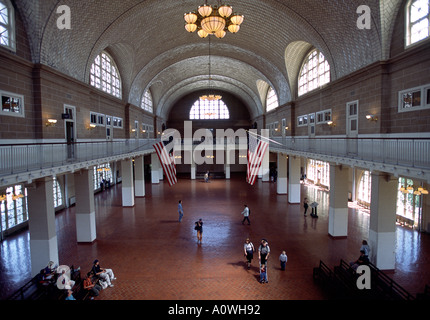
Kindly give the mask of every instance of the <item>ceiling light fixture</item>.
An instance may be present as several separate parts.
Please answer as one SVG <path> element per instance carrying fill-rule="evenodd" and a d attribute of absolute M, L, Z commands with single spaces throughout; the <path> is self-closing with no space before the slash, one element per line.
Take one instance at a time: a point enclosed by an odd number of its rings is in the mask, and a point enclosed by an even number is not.
<path fill-rule="evenodd" d="M 225 4 L 218 6 L 214 6 L 208 5 L 205 1 L 205 4 L 198 7 L 197 11 L 194 11 L 184 14 L 185 26 L 186 31 L 191 33 L 196 31 L 200 38 L 205 38 L 209 35 L 214 35 L 218 38 L 223 38 L 229 30 L 230 33 L 237 33 L 244 19 L 244 16 L 233 12 L 233 8 L 230 6 Z"/>

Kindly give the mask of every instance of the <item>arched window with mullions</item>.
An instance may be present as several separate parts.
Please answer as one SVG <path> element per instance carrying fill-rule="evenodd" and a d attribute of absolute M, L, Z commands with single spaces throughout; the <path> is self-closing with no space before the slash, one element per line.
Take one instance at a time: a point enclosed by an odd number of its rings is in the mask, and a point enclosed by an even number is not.
<path fill-rule="evenodd" d="M 406 6 L 406 45 L 408 46 L 423 40 L 429 38 L 430 6 L 430 0 L 409 0 Z"/>
<path fill-rule="evenodd" d="M 189 117 L 190 120 L 221 119 L 230 119 L 229 110 L 225 103 L 221 100 L 206 100 L 198 99 L 192 106 L 190 110 Z"/>
<path fill-rule="evenodd" d="M 143 95 L 141 101 L 141 108 L 147 111 L 152 113 L 153 111 L 153 103 L 152 96 L 149 90 L 146 90 Z"/>
<path fill-rule="evenodd" d="M 266 111 L 270 111 L 278 107 L 279 106 L 278 99 L 277 95 L 275 91 L 272 87 L 269 87 L 266 97 Z"/>
<path fill-rule="evenodd" d="M 103 51 L 96 57 L 91 67 L 90 74 L 90 84 L 98 89 L 99 89 L 118 98 L 122 97 L 121 81 L 120 76 L 118 70 L 114 61 L 110 55 Z"/>
<path fill-rule="evenodd" d="M 0 45 L 14 51 L 16 50 L 15 33 L 14 8 L 9 0 L 0 0 Z"/>
<path fill-rule="evenodd" d="M 299 96 L 316 89 L 330 82 L 330 66 L 328 62 L 320 51 L 315 49 L 308 54 L 304 60 L 299 76 L 298 87 L 298 94 Z"/>

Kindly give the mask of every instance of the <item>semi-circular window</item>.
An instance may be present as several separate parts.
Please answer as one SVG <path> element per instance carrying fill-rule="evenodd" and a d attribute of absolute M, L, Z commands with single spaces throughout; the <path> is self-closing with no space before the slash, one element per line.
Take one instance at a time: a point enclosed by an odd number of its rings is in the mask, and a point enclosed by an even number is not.
<path fill-rule="evenodd" d="M 121 98 L 121 82 L 118 70 L 112 58 L 105 52 L 101 52 L 95 59 L 91 67 L 90 74 L 90 84 L 98 89 L 103 91 L 116 97 Z"/>
<path fill-rule="evenodd" d="M 298 86 L 299 88 L 298 94 L 299 96 L 316 89 L 330 82 L 330 66 L 322 53 L 318 50 L 314 49 L 305 58 L 301 69 Z"/>
<path fill-rule="evenodd" d="M 230 119 L 229 110 L 225 103 L 221 100 L 206 100 L 198 99 L 192 106 L 189 115 L 189 119 L 193 120 L 214 119 Z"/>

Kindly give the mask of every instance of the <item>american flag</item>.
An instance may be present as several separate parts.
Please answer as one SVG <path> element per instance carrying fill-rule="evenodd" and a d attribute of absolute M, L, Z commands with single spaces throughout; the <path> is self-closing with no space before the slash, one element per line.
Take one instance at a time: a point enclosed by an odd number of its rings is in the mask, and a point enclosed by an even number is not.
<path fill-rule="evenodd" d="M 164 174 L 166 175 L 169 185 L 170 186 L 171 186 L 177 183 L 176 170 L 176 166 L 175 164 L 173 155 L 169 155 L 162 141 L 159 142 L 153 145 L 154 148 L 157 154 L 161 164 L 163 168 Z"/>
<path fill-rule="evenodd" d="M 248 155 L 247 172 L 247 176 L 246 180 L 249 184 L 253 185 L 254 184 L 260 168 L 262 163 L 263 158 L 268 147 L 269 143 L 260 139 L 258 139 L 256 134 L 250 132 L 248 135 Z"/>

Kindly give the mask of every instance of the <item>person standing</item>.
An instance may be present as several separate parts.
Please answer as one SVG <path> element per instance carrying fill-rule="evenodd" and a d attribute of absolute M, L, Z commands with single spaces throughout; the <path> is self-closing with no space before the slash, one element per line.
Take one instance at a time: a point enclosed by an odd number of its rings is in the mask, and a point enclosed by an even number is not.
<path fill-rule="evenodd" d="M 246 219 L 248 221 L 248 225 L 250 225 L 250 222 L 249 217 L 250 211 L 247 205 L 246 204 L 244 205 L 245 207 L 241 214 L 243 214 L 244 217 L 242 221 L 242 223 L 243 225 Z"/>
<path fill-rule="evenodd" d="M 199 219 L 199 220 L 195 222 L 195 229 L 197 232 L 197 241 L 201 243 L 202 241 L 203 226 L 203 222 L 202 219 Z"/>
<path fill-rule="evenodd" d="M 303 205 L 304 207 L 304 215 L 305 217 L 309 206 L 308 201 L 308 200 L 305 196 Z"/>
<path fill-rule="evenodd" d="M 283 270 L 284 271 L 286 267 L 287 260 L 287 256 L 285 251 L 282 251 L 282 252 L 279 258 L 280 262 L 281 270 Z"/>
<path fill-rule="evenodd" d="M 267 267 L 268 266 L 267 264 L 270 253 L 270 248 L 266 239 L 262 239 L 258 251 L 259 260 L 260 262 L 260 268 L 261 266 L 261 265 L 265 265 L 266 271 L 266 282 L 268 282 Z"/>
<path fill-rule="evenodd" d="M 179 222 L 181 222 L 182 219 L 184 214 L 182 204 L 182 200 L 179 200 L 178 207 L 179 218 Z"/>
<path fill-rule="evenodd" d="M 247 268 L 250 269 L 254 251 L 255 250 L 253 245 L 249 238 L 247 238 L 244 245 L 244 254 L 247 260 Z"/>

